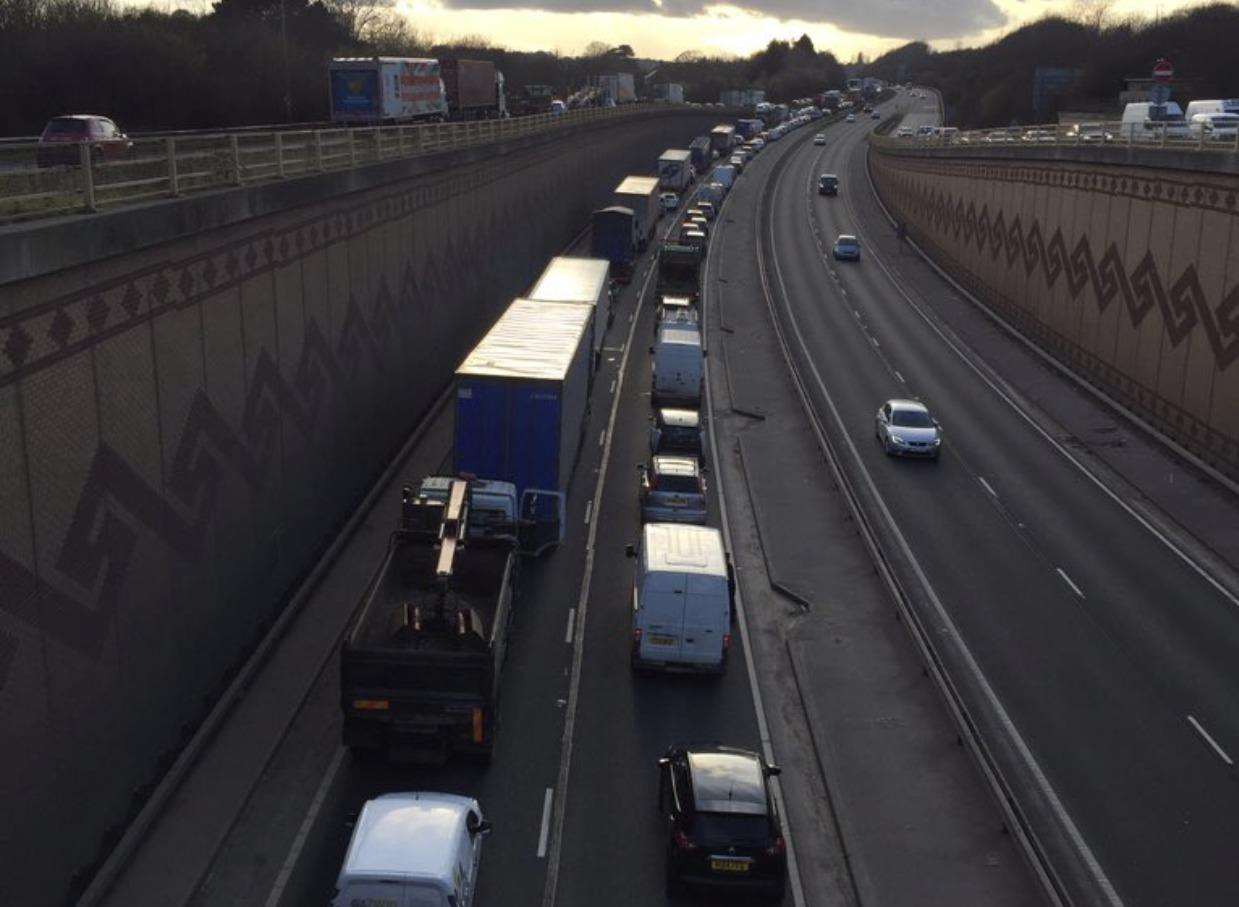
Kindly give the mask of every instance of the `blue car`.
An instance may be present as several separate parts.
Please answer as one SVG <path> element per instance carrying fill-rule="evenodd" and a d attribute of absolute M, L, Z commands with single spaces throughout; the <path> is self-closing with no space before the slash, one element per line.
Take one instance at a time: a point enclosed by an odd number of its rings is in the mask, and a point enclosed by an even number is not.
<path fill-rule="evenodd" d="M 840 234 L 834 244 L 833 253 L 835 260 L 859 261 L 861 257 L 861 251 L 859 241 L 856 236 L 847 234 Z"/>

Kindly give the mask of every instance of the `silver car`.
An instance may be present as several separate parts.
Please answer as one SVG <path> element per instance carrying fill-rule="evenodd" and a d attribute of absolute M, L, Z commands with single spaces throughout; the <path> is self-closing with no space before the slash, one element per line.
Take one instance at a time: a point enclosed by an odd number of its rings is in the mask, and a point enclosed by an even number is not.
<path fill-rule="evenodd" d="M 639 464 L 641 516 L 643 522 L 669 522 L 705 524 L 707 519 L 706 486 L 698 460 L 694 457 L 678 455 L 657 455 L 652 457 L 649 467 Z"/>
<path fill-rule="evenodd" d="M 876 415 L 875 432 L 887 456 L 910 456 L 937 459 L 941 450 L 942 434 L 940 425 L 924 404 L 917 400 L 903 399 L 891 399 L 884 403 Z"/>

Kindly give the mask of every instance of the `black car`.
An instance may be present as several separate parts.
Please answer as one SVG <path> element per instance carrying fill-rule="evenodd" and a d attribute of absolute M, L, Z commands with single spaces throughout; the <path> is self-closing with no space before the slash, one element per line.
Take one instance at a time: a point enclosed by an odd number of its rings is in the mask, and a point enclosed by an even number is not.
<path fill-rule="evenodd" d="M 819 178 L 818 189 L 819 195 L 837 195 L 838 191 L 838 177 L 834 174 L 821 174 Z"/>
<path fill-rule="evenodd" d="M 769 778 L 780 773 L 779 767 L 767 765 L 758 753 L 727 747 L 691 748 L 673 745 L 659 762 L 659 809 L 667 825 L 666 894 L 674 897 L 690 886 L 742 892 L 781 902 L 784 895 L 786 875 L 786 847 L 780 820 L 769 787 Z"/>
<path fill-rule="evenodd" d="M 699 462 L 704 461 L 705 444 L 700 416 L 698 410 L 681 408 L 657 408 L 650 420 L 649 437 L 651 455 L 682 455 L 697 458 Z"/>

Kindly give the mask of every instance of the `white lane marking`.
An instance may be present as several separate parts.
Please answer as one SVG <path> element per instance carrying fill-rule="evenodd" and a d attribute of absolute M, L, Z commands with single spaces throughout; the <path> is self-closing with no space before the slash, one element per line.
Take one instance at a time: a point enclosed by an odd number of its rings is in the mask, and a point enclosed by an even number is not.
<path fill-rule="evenodd" d="M 992 378 L 975 363 L 935 322 L 911 296 L 877 253 L 871 254 L 895 288 L 911 307 L 957 356 L 969 368 L 1026 423 L 1095 486 L 1157 539 L 1234 606 L 1239 607 L 1239 599 L 1185 552 L 1176 543 L 1147 520 L 1089 469 L 1017 404 L 1007 382 L 997 375 Z M 944 271 L 912 240 L 907 240 L 929 265 L 965 299 L 972 301 L 982 313 L 987 313 L 991 319 L 1007 328 L 1011 334 L 1046 361 L 1052 363 L 1057 361 L 1017 331 L 1004 319 L 989 310 Z M 873 197 L 890 222 L 896 221 L 878 195 L 866 166 L 865 171 Z M 855 219 L 856 212 L 848 199 L 849 209 Z"/>
<path fill-rule="evenodd" d="M 1080 588 L 1061 567 L 1055 567 L 1056 571 L 1065 582 L 1079 598 L 1083 599 L 1086 597 Z"/>
<path fill-rule="evenodd" d="M 880 348 L 880 344 L 876 337 L 870 335 L 868 338 L 873 346 L 876 348 Z"/>
<path fill-rule="evenodd" d="M 741 587 L 737 581 L 733 598 L 740 635 L 745 654 L 746 673 L 754 705 L 764 758 L 771 764 L 776 761 L 760 689 L 758 684 Z M 788 873 L 794 907 L 805 907 L 806 902 L 789 820 L 784 827 Z M 716 420 L 713 408 L 710 377 L 710 359 L 703 360 L 704 382 L 706 390 L 706 406 L 711 462 L 720 464 L 715 429 Z M 718 467 L 716 479 L 722 529 L 727 551 L 734 550 L 729 524 L 722 467 Z M 714 241 L 721 235 L 721 231 L 711 236 L 707 248 L 706 273 L 701 292 L 701 314 L 703 331 L 708 330 L 708 269 L 713 257 L 710 253 Z M 778 778 L 771 778 L 772 794 L 782 815 L 788 815 Z"/>
<path fill-rule="evenodd" d="M 906 380 L 897 369 L 894 373 L 895 377 L 902 383 L 906 383 Z"/>
<path fill-rule="evenodd" d="M 1116 890 L 1010 716 L 964 640 L 963 636 L 940 599 L 868 470 L 845 421 L 827 387 L 789 305 L 785 305 L 791 326 L 809 367 L 813 380 L 828 408 L 840 438 L 858 467 L 860 474 L 886 525 L 925 593 L 940 623 L 958 647 L 966 668 L 986 700 L 988 707 L 1002 725 L 1007 738 L 1017 750 L 1020 758 L 1032 773 L 1036 784 L 1069 837 L 1075 850 L 1079 854 L 1110 905 L 1121 907 L 1122 903 Z M 778 257 L 772 255 L 773 270 L 784 300 L 789 298 Z M 759 271 L 772 313 L 775 303 L 766 283 L 764 258 L 758 256 Z M 818 435 L 823 450 L 831 450 L 822 428 L 810 417 L 810 425 Z M 771 248 L 776 248 L 773 216 L 769 231 Z M 814 411 L 805 394 L 803 398 L 806 410 L 812 415 Z M 776 316 L 773 320 L 776 332 L 781 332 Z"/>
<path fill-rule="evenodd" d="M 985 478 L 981 476 L 977 476 L 978 480 L 990 495 L 997 499 L 998 496 L 995 490 Z"/>
<path fill-rule="evenodd" d="M 583 661 L 584 630 L 594 563 L 597 524 L 591 523 L 586 543 L 584 568 L 578 596 L 576 623 L 559 767 L 556 785 L 561 794 L 552 820 L 554 827 L 549 839 L 550 855 L 547 865 L 542 907 L 554 907 L 557 890 L 561 846 L 571 762 L 577 706 L 580 698 L 580 684 Z M 600 509 L 614 436 L 614 428 L 633 339 L 652 273 L 648 269 L 637 295 L 636 306 L 629 319 L 629 329 L 618 369 L 617 392 L 613 397 L 608 420 L 608 439 L 602 454 L 592 504 Z M 668 226 L 665 235 L 669 235 L 672 227 Z M 648 390 L 641 395 L 648 396 Z"/>
<path fill-rule="evenodd" d="M 616 387 L 616 381 L 613 379 L 610 386 L 609 392 L 612 396 L 614 394 Z"/>
<path fill-rule="evenodd" d="M 281 900 L 284 892 L 298 861 L 310 831 L 316 822 L 326 796 L 333 783 L 342 763 L 345 752 L 344 747 L 338 747 L 319 785 L 293 842 L 265 902 L 265 907 L 277 907 Z"/>
<path fill-rule="evenodd" d="M 1197 720 L 1195 717 L 1190 714 L 1186 716 L 1188 722 L 1205 741 L 1216 754 L 1229 766 L 1233 766 L 1234 762 L 1231 758 Z"/>
<path fill-rule="evenodd" d="M 572 643 L 576 609 L 574 608 L 570 608 L 568 615 L 567 627 L 565 639 L 565 643 L 569 644 Z"/>
<path fill-rule="evenodd" d="M 591 500 L 587 502 L 587 506 L 585 511 L 584 522 L 586 526 L 590 524 L 593 502 L 592 500 Z"/>
<path fill-rule="evenodd" d="M 598 442 L 598 445 L 600 447 L 604 445 L 607 432 L 605 428 L 600 431 Z"/>
<path fill-rule="evenodd" d="M 547 851 L 554 788 L 548 787 L 545 791 L 540 833 L 537 854 L 538 859 L 545 858 Z"/>

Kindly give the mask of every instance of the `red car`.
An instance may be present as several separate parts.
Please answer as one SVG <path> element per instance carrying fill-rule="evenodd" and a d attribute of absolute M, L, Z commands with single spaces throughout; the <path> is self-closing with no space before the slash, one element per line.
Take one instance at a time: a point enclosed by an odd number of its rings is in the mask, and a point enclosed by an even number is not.
<path fill-rule="evenodd" d="M 40 137 L 36 155 L 38 167 L 80 164 L 81 144 L 90 144 L 92 161 L 99 163 L 124 156 L 132 149 L 133 144 L 110 118 L 94 115 L 67 115 L 54 118 L 47 124 Z"/>

